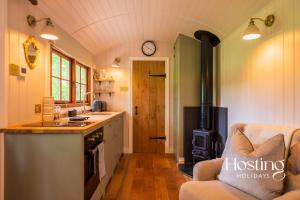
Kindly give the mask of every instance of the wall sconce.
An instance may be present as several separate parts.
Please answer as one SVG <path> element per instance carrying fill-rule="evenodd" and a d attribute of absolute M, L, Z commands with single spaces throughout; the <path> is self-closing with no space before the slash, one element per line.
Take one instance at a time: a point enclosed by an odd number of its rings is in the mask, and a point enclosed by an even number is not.
<path fill-rule="evenodd" d="M 119 64 L 121 60 L 121 59 L 117 57 L 118 58 L 115 58 L 112 64 L 112 67 L 117 68 L 121 67 L 120 66 Z"/>
<path fill-rule="evenodd" d="M 37 23 L 38 23 L 45 20 L 46 21 L 46 25 L 45 26 L 42 30 L 40 36 L 45 39 L 50 40 L 58 40 L 59 38 L 56 34 L 55 28 L 50 18 L 44 18 L 37 20 L 36 19 L 34 16 L 30 15 L 28 15 L 27 18 L 27 22 L 30 27 L 35 27 Z"/>
<path fill-rule="evenodd" d="M 251 40 L 256 39 L 260 37 L 261 37 L 261 35 L 260 31 L 256 25 L 255 25 L 254 21 L 257 20 L 264 22 L 265 26 L 267 27 L 271 27 L 273 24 L 275 20 L 275 16 L 273 14 L 266 16 L 266 19 L 256 18 L 251 18 L 248 26 L 244 33 L 243 37 L 241 37 L 245 40 Z"/>

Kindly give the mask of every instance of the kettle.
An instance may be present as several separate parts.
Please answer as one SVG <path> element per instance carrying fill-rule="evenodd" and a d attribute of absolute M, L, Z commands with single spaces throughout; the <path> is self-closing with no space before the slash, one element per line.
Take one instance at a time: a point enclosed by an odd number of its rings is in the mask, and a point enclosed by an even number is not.
<path fill-rule="evenodd" d="M 107 102 L 106 101 L 102 101 L 101 104 L 101 111 L 107 111 Z"/>
<path fill-rule="evenodd" d="M 92 112 L 101 112 L 102 110 L 102 101 L 98 100 L 94 100 L 92 104 Z"/>
<path fill-rule="evenodd" d="M 105 101 L 95 100 L 94 100 L 92 104 L 92 112 L 98 112 L 107 111 L 107 103 Z"/>

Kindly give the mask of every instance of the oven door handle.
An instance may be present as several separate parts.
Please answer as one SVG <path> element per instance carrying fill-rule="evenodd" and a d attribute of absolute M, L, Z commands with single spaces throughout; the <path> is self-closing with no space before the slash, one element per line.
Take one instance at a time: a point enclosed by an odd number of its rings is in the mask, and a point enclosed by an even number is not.
<path fill-rule="evenodd" d="M 97 152 L 99 152 L 99 148 L 98 150 L 99 145 L 103 142 L 104 144 L 104 140 L 98 144 L 94 149 L 90 150 L 87 151 L 91 153 L 92 153 L 94 157 L 94 174 L 97 174 L 97 159 L 98 161 L 97 157 L 97 155 L 98 157 Z"/>
<path fill-rule="evenodd" d="M 98 144 L 94 149 L 90 150 L 87 151 L 91 153 L 93 154 L 96 154 L 98 150 Z"/>
<path fill-rule="evenodd" d="M 99 143 L 94 149 L 90 150 L 87 151 L 91 153 L 92 153 L 94 158 L 93 157 L 94 161 L 93 163 L 94 165 L 94 174 L 97 174 L 97 155 Z"/>
<path fill-rule="evenodd" d="M 95 154 L 98 150 L 99 145 L 102 143 L 104 144 L 106 142 L 104 140 L 102 141 L 93 149 L 88 150 L 89 153 Z"/>

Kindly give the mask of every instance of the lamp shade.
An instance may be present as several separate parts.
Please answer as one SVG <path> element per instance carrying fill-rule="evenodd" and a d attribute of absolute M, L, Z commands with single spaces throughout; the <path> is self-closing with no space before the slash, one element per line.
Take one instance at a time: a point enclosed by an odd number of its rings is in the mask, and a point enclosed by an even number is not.
<path fill-rule="evenodd" d="M 119 64 L 120 62 L 120 58 L 115 58 L 112 64 L 112 67 L 117 68 L 121 67 L 120 66 Z"/>
<path fill-rule="evenodd" d="M 243 38 L 245 40 L 251 40 L 256 39 L 260 37 L 261 37 L 261 35 L 260 31 L 256 25 L 255 26 L 254 21 L 250 21 L 250 22 L 247 28 L 244 33 Z"/>
<path fill-rule="evenodd" d="M 40 36 L 45 39 L 50 40 L 58 40 L 59 38 L 56 33 L 54 25 L 51 23 L 46 23 L 46 25 L 42 30 Z"/>

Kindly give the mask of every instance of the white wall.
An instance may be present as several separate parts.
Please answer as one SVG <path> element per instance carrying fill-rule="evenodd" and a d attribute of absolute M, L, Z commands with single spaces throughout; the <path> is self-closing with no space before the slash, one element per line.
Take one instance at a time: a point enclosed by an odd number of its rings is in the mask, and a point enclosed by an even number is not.
<path fill-rule="evenodd" d="M 7 122 L 6 118 L 7 110 L 6 104 L 7 102 L 7 91 L 6 87 L 7 81 L 6 75 L 7 71 L 5 67 L 7 63 L 7 59 L 5 51 L 5 49 L 7 46 L 6 38 L 7 36 L 7 0 L 3 0 L 1 1 L 0 2 L 0 129 L 5 127 Z M 4 195 L 4 137 L 3 132 L 2 134 L 0 130 L 0 200 L 4 199 L 3 193 Z"/>
<path fill-rule="evenodd" d="M 252 17 L 265 17 L 269 14 L 275 14 L 276 19 L 272 28 L 265 28 L 261 22 L 256 23 L 262 32 L 262 38 L 251 41 L 245 41 L 241 39 L 243 32 L 246 28 L 249 22 L 248 20 L 221 42 L 221 105 L 229 108 L 229 125 L 238 122 L 252 122 L 278 124 L 296 126 L 300 126 L 300 70 L 299 66 L 300 62 L 300 1 L 296 0 L 273 0 Z"/>
<path fill-rule="evenodd" d="M 39 37 L 39 32 L 43 25 L 39 24 L 34 30 L 27 25 L 26 18 L 27 14 L 31 14 L 38 18 L 46 17 L 38 8 L 31 5 L 28 1 L 20 0 L 1 0 L 0 3 L 0 129 L 8 124 L 9 125 L 24 123 L 41 119 L 41 114 L 34 114 L 34 104 L 40 104 L 42 97 L 50 94 L 49 64 L 50 51 L 48 42 Z M 84 48 L 74 39 L 58 27 L 56 27 L 60 38 L 55 45 L 82 62 L 90 66 L 95 66 L 92 54 Z M 30 70 L 27 66 L 24 56 L 23 46 L 23 42 L 27 39 L 29 35 L 34 36 L 39 40 L 39 46 L 41 51 L 39 64 L 34 70 Z M 12 63 L 27 67 L 28 73 L 25 79 L 8 75 L 8 64 Z M 3 160 L 3 136 L 0 132 L 0 200 L 4 199 L 3 194 L 4 183 L 3 180 L 3 171 L 4 167 Z"/>
<path fill-rule="evenodd" d="M 98 70 L 105 68 L 107 73 L 112 75 L 116 81 L 115 80 L 114 87 L 115 93 L 111 97 L 107 95 L 101 95 L 100 99 L 108 102 L 108 110 L 127 110 L 126 124 L 128 125 L 130 108 L 130 66 L 129 57 L 143 57 L 141 50 L 142 41 L 138 42 L 135 42 L 127 43 L 122 45 L 106 51 L 96 56 L 96 64 Z M 156 42 L 157 47 L 157 51 L 154 57 L 170 57 L 170 122 L 174 121 L 173 120 L 173 82 L 173 44 L 171 43 Z M 124 151 L 129 153 L 129 127 L 125 127 L 124 146 Z M 111 65 L 116 56 L 121 58 L 120 68 L 116 69 L 111 67 Z M 120 86 L 128 86 L 129 91 L 125 92 L 120 92 Z M 170 140 L 173 141 L 172 133 L 174 128 L 171 125 L 170 130 Z M 170 146 L 173 147 L 173 143 L 170 143 Z"/>
<path fill-rule="evenodd" d="M 26 78 L 21 78 L 13 76 L 9 76 L 8 97 L 9 102 L 8 105 L 8 124 L 11 125 L 41 120 L 41 115 L 34 113 L 34 104 L 40 104 L 43 96 L 49 96 L 50 92 L 50 80 L 49 76 L 50 52 L 49 43 L 43 39 L 39 37 L 40 30 L 45 26 L 43 22 L 39 23 L 37 27 L 33 29 L 27 25 L 26 18 L 28 14 L 34 15 L 38 19 L 46 16 L 36 7 L 31 5 L 28 1 L 20 0 L 9 0 L 8 5 L 8 17 L 9 39 L 9 62 L 23 66 L 27 66 L 26 62 L 24 57 L 23 42 L 31 35 L 35 36 L 39 41 L 40 53 L 40 59 L 39 63 L 35 69 L 31 70 L 27 67 L 28 71 Z M 54 43 L 58 47 L 87 65 L 95 66 L 92 54 L 84 48 L 73 38 L 56 26 L 60 39 Z"/>

